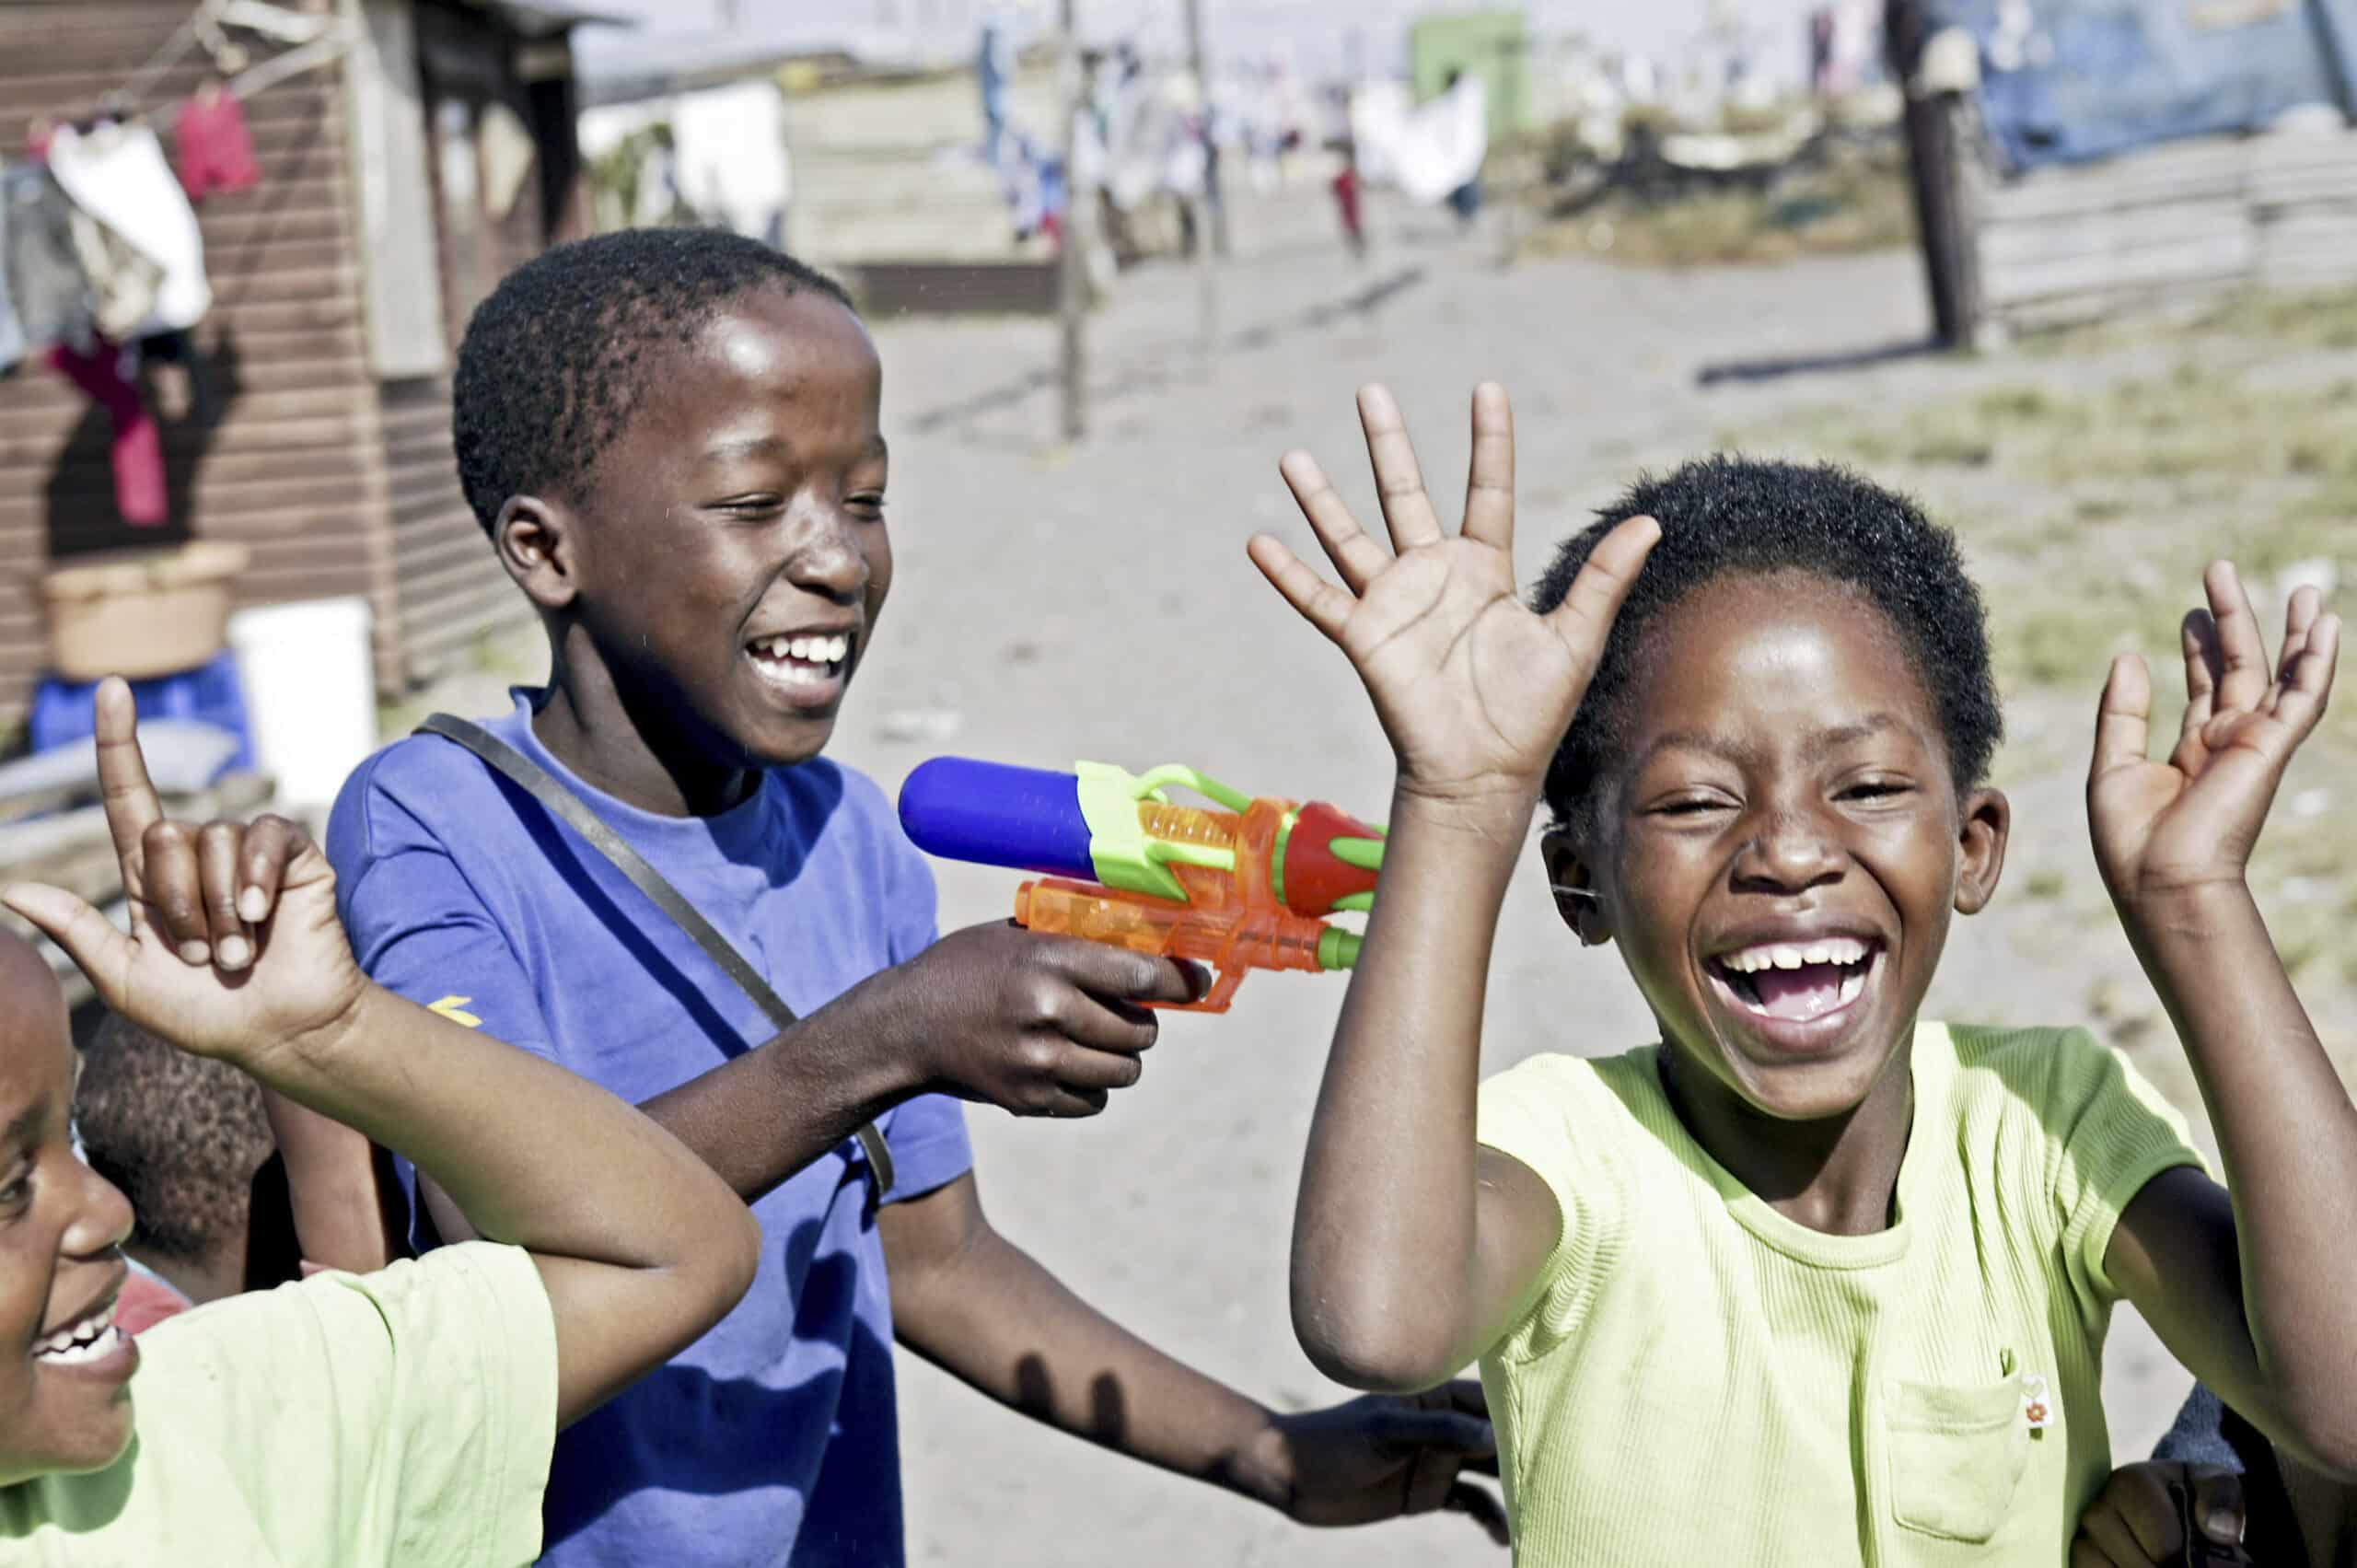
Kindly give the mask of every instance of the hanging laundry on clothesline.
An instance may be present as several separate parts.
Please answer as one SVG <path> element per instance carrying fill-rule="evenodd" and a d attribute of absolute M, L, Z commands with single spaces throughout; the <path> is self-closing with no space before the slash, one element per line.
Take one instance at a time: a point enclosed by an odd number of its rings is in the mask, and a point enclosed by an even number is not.
<path fill-rule="evenodd" d="M 211 303 L 201 234 L 187 195 L 168 163 L 155 134 L 142 124 L 116 124 L 84 134 L 70 125 L 55 130 L 49 151 L 49 168 L 75 205 L 112 231 L 159 271 L 150 309 L 125 326 L 112 311 L 101 312 L 100 330 L 110 338 L 121 339 L 191 328 L 203 319 Z M 91 281 L 102 295 L 108 293 L 108 282 L 94 273 Z M 93 258 L 85 250 L 86 270 Z"/>
<path fill-rule="evenodd" d="M 110 458 L 117 510 L 125 522 L 135 527 L 154 527 L 168 521 L 169 505 L 160 430 L 143 398 L 135 377 L 139 351 L 100 342 L 86 352 L 63 343 L 50 351 L 49 362 L 107 413 L 111 424 Z"/>
<path fill-rule="evenodd" d="M 258 183 L 260 173 L 252 141 L 241 105 L 218 81 L 207 81 L 180 110 L 174 123 L 175 169 L 191 202 L 200 202 L 210 193 L 241 192 Z"/>
<path fill-rule="evenodd" d="M 5 374 L 27 357 L 62 342 L 87 345 L 93 328 L 93 300 L 72 238 L 70 204 L 45 169 L 36 165 L 0 166 L 0 374 Z"/>

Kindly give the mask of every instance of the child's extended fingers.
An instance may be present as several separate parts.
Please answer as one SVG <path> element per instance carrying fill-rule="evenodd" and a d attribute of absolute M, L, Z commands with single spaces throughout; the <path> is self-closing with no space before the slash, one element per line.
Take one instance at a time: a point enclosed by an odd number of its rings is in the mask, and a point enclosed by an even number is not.
<path fill-rule="evenodd" d="M 2326 708 L 2335 676 L 2342 622 L 2338 613 L 2321 616 L 2308 630 L 2297 659 L 2287 664 L 2273 712 L 2277 721 L 2290 728 L 2295 738 L 2304 739 L 2320 719 Z"/>
<path fill-rule="evenodd" d="M 132 958 L 130 939 L 93 906 L 69 891 L 41 884 L 16 884 L 0 889 L 0 903 L 27 920 L 67 954 L 90 980 L 102 1004 L 120 1012 L 123 999 L 122 979 Z"/>
<path fill-rule="evenodd" d="M 1504 388 L 1495 382 L 1483 382 L 1475 389 L 1472 399 L 1471 452 L 1462 534 L 1504 551 L 1511 551 L 1514 528 L 1515 445 L 1511 404 Z"/>
<path fill-rule="evenodd" d="M 2181 623 L 2180 633 L 2188 701 L 2181 723 L 2180 740 L 2198 737 L 2214 712 L 2217 679 L 2222 668 L 2213 622 L 2206 608 L 2189 610 Z"/>
<path fill-rule="evenodd" d="M 2231 562 L 2214 562 L 2205 575 L 2205 584 L 2222 664 L 2214 706 L 2220 711 L 2247 712 L 2259 706 L 2272 682 L 2263 640 L 2247 591 Z"/>
<path fill-rule="evenodd" d="M 2147 760 L 2151 695 L 2149 674 L 2141 656 L 2123 653 L 2113 660 L 2100 700 L 2090 771 L 2090 778 L 2097 778 L 2118 767 L 2139 765 Z"/>
<path fill-rule="evenodd" d="M 1248 542 L 1248 553 L 1255 565 L 1296 611 L 1330 639 L 1339 640 L 1343 626 L 1358 602 L 1353 595 L 1325 580 L 1295 555 L 1288 546 L 1270 534 L 1260 534 Z"/>
<path fill-rule="evenodd" d="M 149 824 L 139 845 L 145 878 L 144 899 L 152 933 L 192 966 L 211 962 L 210 926 L 205 909 L 195 831 L 187 824 L 164 819 Z"/>
<path fill-rule="evenodd" d="M 2305 586 L 2295 590 L 2286 607 L 2284 638 L 2277 655 L 2277 678 L 2263 706 L 2273 713 L 2282 693 L 2293 684 L 2296 667 L 2321 610 L 2321 597 L 2313 586 Z"/>
<path fill-rule="evenodd" d="M 1443 533 L 1434 513 L 1399 406 L 1387 388 L 1372 383 L 1359 391 L 1358 407 L 1378 493 L 1378 499 L 1395 550 L 1401 552 L 1439 540 Z"/>
<path fill-rule="evenodd" d="M 135 703 L 128 684 L 117 677 L 100 682 L 95 696 L 94 732 L 97 773 L 105 815 L 118 857 L 123 866 L 126 889 L 135 895 L 141 890 L 140 846 L 149 829 L 163 817 L 161 806 L 146 770 L 136 735 Z"/>
<path fill-rule="evenodd" d="M 1363 528 L 1316 459 L 1305 450 L 1288 452 L 1280 463 L 1280 472 L 1312 530 L 1353 593 L 1364 593 L 1368 583 L 1388 563 L 1390 557 Z"/>
<path fill-rule="evenodd" d="M 2144 1480 L 2134 1470 L 2116 1475 L 2106 1496 L 2081 1519 L 2081 1534 L 2101 1551 L 2107 1559 L 2125 1567 L 2165 1562 L 2182 1551 L 2185 1544 L 2174 1500 L 2163 1490 L 2155 1503 L 2143 1496 L 2142 1486 L 2124 1492 L 2121 1481 Z"/>
<path fill-rule="evenodd" d="M 197 861 L 201 881 L 201 893 L 213 959 L 219 968 L 231 972 L 244 969 L 253 958 L 252 937 L 238 910 L 243 828 L 234 822 L 215 821 L 198 830 Z"/>
<path fill-rule="evenodd" d="M 1592 659 L 1601 649 L 1609 629 L 1653 547 L 1660 539 L 1660 527 L 1653 517 L 1641 516 L 1623 520 L 1597 543 L 1573 580 L 1562 603 L 1547 618 L 1567 643 Z"/>
<path fill-rule="evenodd" d="M 271 918 L 293 863 L 313 848 L 308 834 L 295 823 L 273 814 L 257 818 L 245 831 L 239 854 L 237 887 L 237 912 L 250 924 L 258 924 Z"/>

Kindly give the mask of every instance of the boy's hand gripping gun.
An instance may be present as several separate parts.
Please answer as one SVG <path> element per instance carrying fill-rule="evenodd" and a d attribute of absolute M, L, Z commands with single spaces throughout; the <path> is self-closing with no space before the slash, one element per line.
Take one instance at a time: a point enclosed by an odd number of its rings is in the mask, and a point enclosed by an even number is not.
<path fill-rule="evenodd" d="M 1043 873 L 1016 890 L 1015 919 L 1024 927 L 1211 965 L 1217 978 L 1205 997 L 1178 1010 L 1225 1012 L 1248 969 L 1339 970 L 1353 966 L 1362 937 L 1321 918 L 1339 912 L 1370 909 L 1383 851 L 1383 832 L 1325 803 L 1248 796 L 1182 765 L 1167 765 L 1137 777 L 1110 765 L 1083 762 L 1068 772 L 939 757 L 918 766 L 900 790 L 899 815 L 911 841 L 933 856 Z M 1173 804 L 1165 792 L 1177 785 L 1203 796 L 1225 809 Z"/>

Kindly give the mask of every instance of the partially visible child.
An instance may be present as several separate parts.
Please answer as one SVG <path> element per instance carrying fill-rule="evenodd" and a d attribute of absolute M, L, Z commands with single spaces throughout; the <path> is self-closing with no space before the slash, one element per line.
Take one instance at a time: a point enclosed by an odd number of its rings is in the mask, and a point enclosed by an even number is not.
<path fill-rule="evenodd" d="M 84 1050 L 75 1088 L 75 1119 L 87 1163 L 130 1201 L 134 1228 L 122 1248 L 133 1271 L 116 1320 L 132 1335 L 189 1307 L 297 1277 L 290 1225 L 271 1223 L 273 1212 L 284 1217 L 284 1198 L 272 1132 L 256 1083 L 228 1063 L 184 1051 L 118 1015 L 107 1016 Z M 256 1226 L 256 1185 L 280 1188 L 278 1203 L 265 1200 Z"/>
<path fill-rule="evenodd" d="M 2205 1387 L 2197 1385 L 2151 1459 L 2126 1464 L 2117 1470 L 2083 1519 L 2073 1568 L 2173 1568 L 2177 1563 L 2260 1563 L 2274 1568 L 2346 1568 L 2357 1562 L 2357 1486 L 2327 1476 L 2276 1450 L 2266 1436 Z"/>
<path fill-rule="evenodd" d="M 2270 666 L 2247 598 L 2222 563 L 2184 633 L 2190 714 L 2167 763 L 2146 760 L 2151 688 L 2140 660 L 2114 664 L 2096 723 L 2088 812 L 2105 883 L 2194 1064 L 2234 1193 L 2203 1174 L 2177 1118 L 2121 1057 L 2078 1030 L 1947 1027 L 1919 1016 L 1953 917 L 1981 910 L 1998 884 L 2011 809 L 1983 781 L 2001 728 L 1980 602 L 1951 537 L 1903 500 L 1839 469 L 1713 459 L 1638 486 L 1563 548 L 1526 610 L 1513 582 L 1513 436 L 1504 393 L 1478 391 L 1464 530 L 1444 535 L 1391 398 L 1371 388 L 1360 404 L 1396 556 L 1371 540 L 1306 453 L 1283 470 L 1343 584 L 1334 587 L 1265 536 L 1252 554 L 1283 596 L 1352 659 L 1398 756 L 1385 870 L 1311 1129 L 1292 1256 L 1295 1325 L 1319 1367 L 1363 1388 L 1417 1388 L 1480 1357 L 1523 1563 L 2060 1562 L 2110 1468 L 2098 1380 L 2111 1305 L 2131 1300 L 2173 1352 L 2275 1440 L 2326 1470 L 2357 1470 L 2357 1276 L 2345 1195 L 2357 1190 L 2357 1116 L 2301 1008 L 2251 899 L 2243 870 L 2285 765 L 2324 709 L 2340 627 L 2305 589 L 2291 604 L 2281 664 Z M 1551 816 L 1542 852 L 1562 917 L 1584 944 L 1614 943 L 1661 1028 L 1661 1044 L 1594 1060 L 1543 1054 L 1478 1084 L 1490 948 L 1510 874 L 1540 799 Z M 1573 996 L 1562 1037 L 1583 1041 Z"/>
<path fill-rule="evenodd" d="M 200 827 L 165 819 L 139 754 L 128 687 L 110 680 L 98 693 L 98 766 L 133 917 L 127 935 L 70 893 L 18 885 L 0 898 L 71 953 L 110 1010 L 402 1150 L 432 1172 L 487 1240 L 363 1277 L 336 1273 L 187 1311 L 134 1342 L 116 1322 L 134 1216 L 122 1195 L 75 1156 L 69 1132 L 75 1067 L 64 997 L 45 962 L 21 939 L 0 934 L 0 1556 L 12 1565 L 335 1563 L 465 1566 L 529 1562 L 540 1549 L 540 1504 L 554 1434 L 716 1321 L 750 1281 L 757 1237 L 741 1203 L 685 1147 L 602 1090 L 394 997 L 361 976 L 335 920 L 332 873 L 299 829 L 279 819 Z"/>

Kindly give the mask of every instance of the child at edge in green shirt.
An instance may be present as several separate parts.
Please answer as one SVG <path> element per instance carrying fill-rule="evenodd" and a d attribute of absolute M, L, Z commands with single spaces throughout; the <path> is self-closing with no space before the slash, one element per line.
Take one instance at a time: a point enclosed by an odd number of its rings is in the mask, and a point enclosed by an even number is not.
<path fill-rule="evenodd" d="M 435 1174 L 487 1240 L 365 1276 L 331 1273 L 174 1317 L 134 1342 L 113 1321 L 133 1214 L 122 1195 L 75 1157 L 68 1132 L 74 1064 L 64 997 L 44 960 L 18 937 L 0 935 L 0 1559 L 13 1564 L 334 1562 L 468 1565 L 526 1562 L 540 1552 L 540 1501 L 553 1434 L 716 1322 L 751 1280 L 759 1234 L 742 1203 L 700 1160 L 644 1117 L 586 1082 L 391 996 L 360 974 L 336 919 L 332 872 L 301 830 L 280 819 L 200 827 L 165 819 L 139 754 L 128 687 L 110 680 L 98 695 L 98 770 L 133 918 L 127 935 L 75 896 L 45 886 L 11 886 L 0 900 L 61 944 L 116 1014 L 404 1151 Z"/>
<path fill-rule="evenodd" d="M 1480 1360 L 1521 1563 L 2060 1562 L 2110 1466 L 2098 1382 L 2111 1303 L 2130 1299 L 2178 1358 L 2284 1449 L 2328 1473 L 2357 1469 L 2357 1271 L 2344 1198 L 2357 1188 L 2357 1117 L 2291 986 L 2245 881 L 2245 866 L 2287 763 L 2323 712 L 2341 630 L 2309 589 L 2293 596 L 2276 667 L 2232 566 L 2213 564 L 2183 633 L 2189 714 L 2167 761 L 2147 759 L 2151 683 L 2140 659 L 2114 662 L 2096 721 L 2087 805 L 2100 873 L 2189 1058 L 2217 1133 L 2231 1193 L 2203 1172 L 2177 1118 L 2119 1056 L 2079 1031 L 1947 1027 L 1918 1018 L 1953 915 L 1978 912 L 1998 883 L 2011 808 L 1983 780 L 2001 728 L 1980 604 L 1951 537 L 1906 501 L 1840 469 L 1714 458 L 1640 484 L 1564 547 L 1526 608 L 1512 577 L 1513 435 L 1504 392 L 1475 392 L 1471 473 L 1462 532 L 1443 531 L 1390 395 L 1372 387 L 1359 400 L 1392 551 L 1365 534 L 1306 453 L 1282 467 L 1341 586 L 1264 535 L 1250 553 L 1286 600 L 1352 660 L 1398 757 L 1383 884 L 1339 1026 L 1309 1139 L 1291 1261 L 1295 1331 L 1320 1369 L 1361 1388 L 1414 1389 Z M 1562 915 L 1583 944 L 1614 943 L 1661 1028 L 1659 1045 L 1598 1060 L 1544 1054 L 1477 1082 L 1490 947 L 1511 870 L 1542 798 L 1551 818 L 1541 850 Z"/>

